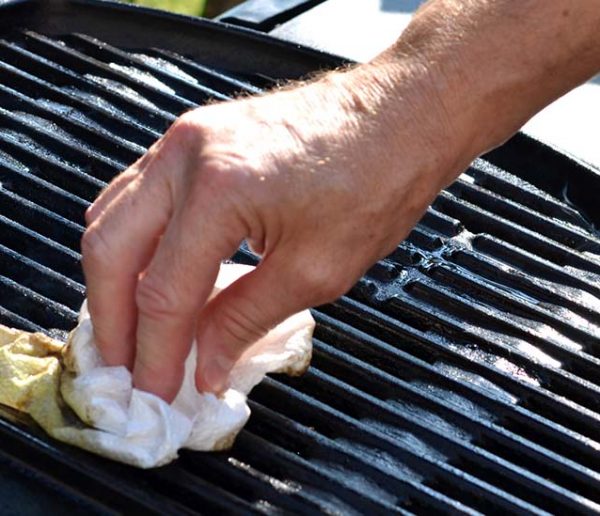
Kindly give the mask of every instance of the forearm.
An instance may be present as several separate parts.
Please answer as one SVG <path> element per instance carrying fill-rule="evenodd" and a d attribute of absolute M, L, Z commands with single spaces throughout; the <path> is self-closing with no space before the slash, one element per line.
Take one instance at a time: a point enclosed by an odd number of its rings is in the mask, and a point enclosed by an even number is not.
<path fill-rule="evenodd" d="M 359 110 L 365 105 L 378 119 L 382 129 L 377 138 L 387 142 L 390 156 L 395 142 L 402 138 L 424 138 L 429 148 L 444 147 L 440 158 L 445 164 L 437 185 L 440 189 L 476 156 L 500 144 L 517 130 L 533 115 L 552 101 L 593 75 L 600 69 L 600 2 L 592 0 L 433 0 L 422 7 L 396 44 L 373 61 L 350 72 L 348 79 L 354 91 L 362 91 L 353 106 Z M 406 121 L 406 112 L 420 119 Z M 423 101 L 423 107 L 414 110 L 414 104 Z M 414 127 L 422 127 L 421 134 L 415 134 Z M 411 127 L 411 135 L 404 132 L 407 125 Z M 439 150 L 431 155 L 440 156 Z"/>
<path fill-rule="evenodd" d="M 474 135 L 478 152 L 498 144 L 544 106 L 587 79 L 600 69 L 600 4 L 595 0 L 443 0 L 429 3 L 419 13 L 414 22 L 392 50 L 392 59 L 408 52 L 422 54 L 428 67 L 439 67 L 441 95 L 450 97 L 445 101 L 452 118 L 476 128 Z M 452 106 L 457 106 L 462 112 L 452 112 Z"/>

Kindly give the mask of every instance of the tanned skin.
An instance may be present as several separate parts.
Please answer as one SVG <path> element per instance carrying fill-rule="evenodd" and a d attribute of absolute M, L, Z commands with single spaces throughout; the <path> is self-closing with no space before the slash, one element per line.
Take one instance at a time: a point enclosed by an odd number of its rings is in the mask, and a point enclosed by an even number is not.
<path fill-rule="evenodd" d="M 219 393 L 226 389 L 231 366 L 256 339 L 293 312 L 333 300 L 347 291 L 369 266 L 392 251 L 404 239 L 440 190 L 456 178 L 476 156 L 502 143 L 536 112 L 600 70 L 600 8 L 597 0 L 432 0 L 422 7 L 397 42 L 370 63 L 330 73 L 311 82 L 254 97 L 199 108 L 181 116 L 140 160 L 116 178 L 87 212 L 88 227 L 82 242 L 84 268 L 97 345 L 108 365 L 125 365 L 133 370 L 135 385 L 171 401 L 181 385 L 184 361 L 195 338 L 199 347 L 196 379 L 198 390 Z M 205 305 L 222 259 L 230 257 L 245 238 L 262 257 L 259 267 Z"/>

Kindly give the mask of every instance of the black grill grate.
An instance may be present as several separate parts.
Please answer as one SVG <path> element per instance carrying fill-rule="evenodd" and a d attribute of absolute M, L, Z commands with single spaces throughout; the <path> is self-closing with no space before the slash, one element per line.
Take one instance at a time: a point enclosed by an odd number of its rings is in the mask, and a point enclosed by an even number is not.
<path fill-rule="evenodd" d="M 253 416 L 231 452 L 219 454 L 184 453 L 175 464 L 153 471 L 138 471 L 50 441 L 18 414 L 2 409 L 0 462 L 30 475 L 86 509 L 172 513 L 225 511 L 230 512 L 326 511 L 332 513 L 433 512 L 598 512 L 600 501 L 600 239 L 594 227 L 575 206 L 536 187 L 486 161 L 479 160 L 435 201 L 420 224 L 390 257 L 374 266 L 346 297 L 314 311 L 317 322 L 313 367 L 303 379 L 269 378 L 251 394 Z M 0 42 L 0 322 L 30 330 L 65 331 L 73 327 L 84 292 L 78 253 L 85 209 L 105 183 L 142 153 L 182 111 L 207 101 L 260 90 L 266 78 L 238 77 L 163 50 L 124 51 L 85 35 L 70 35 L 57 39 L 26 30 Z M 245 263 L 255 259 L 243 248 L 235 257 Z"/>

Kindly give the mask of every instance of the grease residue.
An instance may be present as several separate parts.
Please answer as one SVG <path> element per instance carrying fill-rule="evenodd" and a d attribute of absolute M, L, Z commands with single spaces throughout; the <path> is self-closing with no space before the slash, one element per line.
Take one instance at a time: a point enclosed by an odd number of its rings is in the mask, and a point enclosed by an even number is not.
<path fill-rule="evenodd" d="M 373 480 L 369 478 L 368 473 L 363 474 L 343 466 L 339 464 L 335 464 L 321 460 L 314 460 L 310 462 L 320 469 L 328 473 L 336 478 L 338 482 L 360 493 L 368 493 L 369 497 L 384 501 L 386 503 L 394 505 L 398 502 L 398 496 L 382 488 Z M 368 461 L 372 461 L 372 454 L 365 456 Z M 351 443 L 352 447 L 356 450 L 356 443 Z M 375 467 L 379 467 L 378 463 Z"/>
<path fill-rule="evenodd" d="M 129 77 L 139 82 L 158 90 L 173 95 L 177 94 L 174 90 L 159 80 L 151 74 L 131 66 L 127 66 L 116 63 L 110 63 L 109 67 L 125 74 Z"/>
<path fill-rule="evenodd" d="M 198 81 L 193 77 L 182 70 L 174 64 L 164 59 L 144 54 L 135 53 L 131 55 L 140 60 L 146 64 L 162 70 L 191 84 L 197 85 Z"/>
<path fill-rule="evenodd" d="M 157 106 L 133 89 L 117 81 L 89 74 L 84 75 L 89 80 L 118 95 L 123 97 L 128 100 L 137 104 L 143 105 L 144 107 L 157 110 Z"/>

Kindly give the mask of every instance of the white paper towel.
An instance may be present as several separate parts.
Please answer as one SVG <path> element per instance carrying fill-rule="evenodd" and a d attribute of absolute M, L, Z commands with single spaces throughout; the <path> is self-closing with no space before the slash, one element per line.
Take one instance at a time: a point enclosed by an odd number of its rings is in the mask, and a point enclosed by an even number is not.
<path fill-rule="evenodd" d="M 76 425 L 53 429 L 52 434 L 58 438 L 107 457 L 139 467 L 148 468 L 163 465 L 177 457 L 177 451 L 182 448 L 206 451 L 223 449 L 230 446 L 250 415 L 245 395 L 270 372 L 284 372 L 294 375 L 301 374 L 308 367 L 311 356 L 314 321 L 308 311 L 297 313 L 275 328 L 248 350 L 234 367 L 231 374 L 231 387 L 221 398 L 211 394 L 198 393 L 195 386 L 196 348 L 195 344 L 186 362 L 183 384 L 175 400 L 170 405 L 154 395 L 132 387 L 131 373 L 124 367 L 105 367 L 94 344 L 92 322 L 84 302 L 77 327 L 72 334 L 63 358 L 68 371 L 62 374 L 61 391 L 63 398 L 88 428 Z M 223 264 L 215 286 L 216 293 L 252 269 L 249 265 Z"/>

